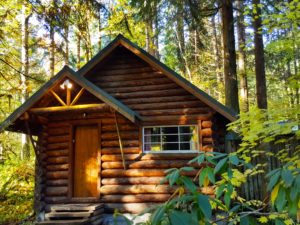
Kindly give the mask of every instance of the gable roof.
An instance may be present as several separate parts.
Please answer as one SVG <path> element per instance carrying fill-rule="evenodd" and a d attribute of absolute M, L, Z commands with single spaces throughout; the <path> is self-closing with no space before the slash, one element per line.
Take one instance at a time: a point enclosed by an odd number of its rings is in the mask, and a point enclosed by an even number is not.
<path fill-rule="evenodd" d="M 96 55 L 86 64 L 79 70 L 77 71 L 80 75 L 84 76 L 93 68 L 107 56 L 117 47 L 121 45 L 152 66 L 160 71 L 180 86 L 195 96 L 209 106 L 222 115 L 230 121 L 235 121 L 237 118 L 237 114 L 231 109 L 222 104 L 212 97 L 205 92 L 200 89 L 171 69 L 151 55 L 123 36 L 119 34 L 114 40 Z"/>
<path fill-rule="evenodd" d="M 141 119 L 139 114 L 133 111 L 125 105 L 103 90 L 89 81 L 83 77 L 76 74 L 77 73 L 67 66 L 65 66 L 61 71 L 57 73 L 57 75 L 52 78 L 47 82 L 36 92 L 18 108 L 5 120 L 0 124 L 0 132 L 7 128 L 12 124 L 24 113 L 34 105 L 37 101 L 41 99 L 48 90 L 56 85 L 60 82 L 67 77 L 69 78 L 88 91 L 96 97 L 104 102 L 120 113 L 128 119 L 133 122 L 135 122 L 136 118 Z"/>

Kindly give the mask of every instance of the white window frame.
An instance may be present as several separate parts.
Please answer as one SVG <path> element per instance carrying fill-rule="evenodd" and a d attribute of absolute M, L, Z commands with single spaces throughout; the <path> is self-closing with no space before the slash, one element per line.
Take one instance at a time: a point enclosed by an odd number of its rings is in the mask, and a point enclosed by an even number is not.
<path fill-rule="evenodd" d="M 143 153 L 149 153 L 153 154 L 153 153 L 157 154 L 170 153 L 198 153 L 200 148 L 199 130 L 199 128 L 197 124 L 187 124 L 185 125 L 165 125 L 147 126 L 143 126 L 142 129 L 142 147 Z M 144 132 L 145 128 L 149 128 L 164 127 L 184 127 L 186 126 L 190 126 L 195 127 L 196 131 L 197 139 L 197 150 L 174 150 L 156 151 L 147 151 L 145 150 L 145 146 L 144 139 L 145 141 L 145 136 Z M 180 144 L 180 140 L 178 143 Z"/>

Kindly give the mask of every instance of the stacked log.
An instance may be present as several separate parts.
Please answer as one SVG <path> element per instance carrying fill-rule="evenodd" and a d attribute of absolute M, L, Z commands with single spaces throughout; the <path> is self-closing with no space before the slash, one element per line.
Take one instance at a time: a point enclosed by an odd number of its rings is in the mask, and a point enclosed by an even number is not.
<path fill-rule="evenodd" d="M 70 168 L 69 161 L 69 147 L 71 138 L 70 135 L 70 126 L 66 124 L 61 124 L 51 122 L 53 123 L 49 123 L 47 131 L 48 135 L 47 140 L 46 150 L 45 169 L 46 171 L 45 176 L 46 180 L 45 197 L 46 202 L 50 203 L 54 203 L 63 202 L 67 199 L 68 195 L 69 187 L 69 172 Z"/>

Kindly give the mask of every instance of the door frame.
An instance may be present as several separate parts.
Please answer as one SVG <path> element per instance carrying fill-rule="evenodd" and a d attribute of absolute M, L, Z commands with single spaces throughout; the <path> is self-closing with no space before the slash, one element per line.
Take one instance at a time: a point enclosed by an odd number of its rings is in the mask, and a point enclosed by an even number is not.
<path fill-rule="evenodd" d="M 93 202 L 99 202 L 100 197 L 101 175 L 101 143 L 101 120 L 97 121 L 91 120 L 93 121 L 79 121 L 71 122 L 69 128 L 70 137 L 69 140 L 69 166 L 70 166 L 68 178 L 68 198 L 70 202 L 86 203 Z M 98 130 L 98 151 L 97 156 L 98 168 L 97 191 L 98 192 L 97 197 L 73 197 L 74 187 L 74 164 L 75 156 L 74 158 L 75 144 L 75 130 L 77 126 L 87 126 L 89 125 L 93 125 L 97 126 Z"/>

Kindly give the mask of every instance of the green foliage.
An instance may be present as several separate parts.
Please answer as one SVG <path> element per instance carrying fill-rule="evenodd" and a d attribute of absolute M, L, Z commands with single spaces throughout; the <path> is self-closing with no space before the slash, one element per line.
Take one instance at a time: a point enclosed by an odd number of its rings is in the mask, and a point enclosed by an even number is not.
<path fill-rule="evenodd" d="M 20 161 L 16 157 L 15 159 L 7 160 L 2 164 L 0 164 L 0 223 L 10 222 L 15 221 L 19 221 L 28 217 L 33 214 L 33 198 L 34 176 L 34 162 L 33 160 L 26 162 Z"/>

